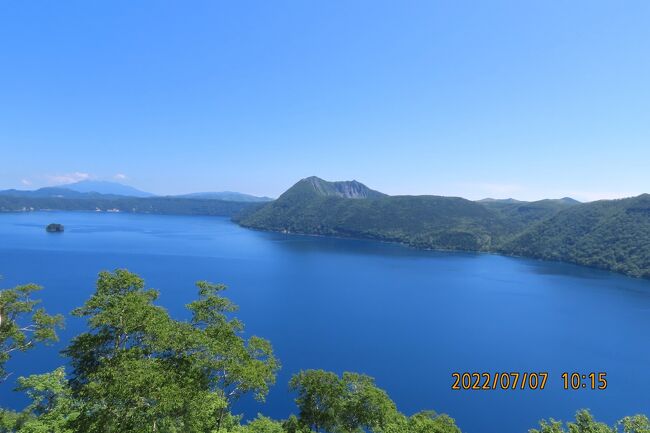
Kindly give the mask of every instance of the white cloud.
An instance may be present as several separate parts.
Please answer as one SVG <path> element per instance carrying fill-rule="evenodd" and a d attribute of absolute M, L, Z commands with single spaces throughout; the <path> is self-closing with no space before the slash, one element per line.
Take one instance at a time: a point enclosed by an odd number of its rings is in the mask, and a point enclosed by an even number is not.
<path fill-rule="evenodd" d="M 129 177 L 125 174 L 121 173 L 118 173 L 113 176 L 113 178 L 116 180 L 125 180 Z"/>
<path fill-rule="evenodd" d="M 63 174 L 57 175 L 52 175 L 46 176 L 50 184 L 57 185 L 68 184 L 81 181 L 90 179 L 91 177 L 90 173 L 78 172 L 74 172 L 72 173 Z"/>
<path fill-rule="evenodd" d="M 29 180 L 27 179 L 21 179 L 21 181 L 20 181 L 22 185 L 27 186 L 31 186 L 32 184 L 33 183 Z"/>

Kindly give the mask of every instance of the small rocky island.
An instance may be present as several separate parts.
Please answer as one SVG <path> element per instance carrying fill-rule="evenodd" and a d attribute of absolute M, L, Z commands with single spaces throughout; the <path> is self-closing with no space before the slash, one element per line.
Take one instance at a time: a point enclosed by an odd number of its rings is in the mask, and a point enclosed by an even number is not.
<path fill-rule="evenodd" d="M 64 226 L 61 224 L 60 224 L 53 223 L 46 226 L 46 231 L 52 233 L 63 232 L 64 230 Z"/>

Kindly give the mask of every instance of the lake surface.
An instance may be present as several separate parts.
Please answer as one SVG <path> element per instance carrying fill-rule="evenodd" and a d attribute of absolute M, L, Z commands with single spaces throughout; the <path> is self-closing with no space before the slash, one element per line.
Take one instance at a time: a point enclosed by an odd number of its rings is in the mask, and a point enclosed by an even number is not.
<path fill-rule="evenodd" d="M 160 302 L 176 317 L 187 317 L 184 305 L 194 299 L 197 279 L 228 284 L 227 295 L 241 306 L 238 315 L 245 323 L 248 332 L 270 339 L 283 367 L 265 405 L 244 401 L 236 408 L 252 417 L 259 412 L 281 419 L 297 411 L 285 384 L 293 373 L 307 368 L 362 372 L 375 377 L 378 385 L 387 390 L 402 412 L 410 414 L 427 408 L 452 415 L 465 433 L 524 433 L 542 417 L 569 418 L 578 408 L 589 408 L 602 420 L 611 422 L 626 415 L 644 412 L 650 416 L 650 282 L 576 266 L 482 254 L 426 252 L 386 243 L 265 233 L 243 229 L 223 218 L 90 213 L 45 212 L 0 215 L 0 286 L 5 288 L 30 281 L 46 286 L 41 296 L 50 312 L 67 313 L 91 295 L 98 271 L 125 267 L 145 277 L 148 286 L 161 290 Z M 548 371 L 550 375 L 544 391 L 451 391 L 452 371 Z M 69 317 L 60 344 L 17 355 L 9 366 L 16 376 L 48 371 L 67 362 L 57 354 L 69 338 L 84 329 L 83 322 Z M 563 391 L 561 372 L 607 372 L 609 387 L 602 391 Z M 21 407 L 26 399 L 12 391 L 13 380 L 0 386 L 0 406 Z M 48 234 L 43 227 L 52 222 L 65 224 L 65 234 Z"/>

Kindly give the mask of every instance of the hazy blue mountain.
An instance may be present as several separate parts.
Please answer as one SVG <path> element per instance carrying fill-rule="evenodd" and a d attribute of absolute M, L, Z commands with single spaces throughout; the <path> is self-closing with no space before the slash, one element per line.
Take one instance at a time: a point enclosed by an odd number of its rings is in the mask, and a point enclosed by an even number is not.
<path fill-rule="evenodd" d="M 235 202 L 268 202 L 274 200 L 269 197 L 262 197 L 236 192 L 224 191 L 222 192 L 201 192 L 173 196 L 180 198 L 203 199 L 232 201 Z"/>
<path fill-rule="evenodd" d="M 568 197 L 557 199 L 547 199 L 535 201 L 534 202 L 518 200 L 513 198 L 501 199 L 487 198 L 481 199 L 476 201 L 480 203 L 489 203 L 487 204 L 494 203 L 505 204 L 528 203 L 532 203 L 544 201 L 560 202 L 566 204 L 580 204 L 581 202 L 572 198 Z"/>
<path fill-rule="evenodd" d="M 64 188 L 79 192 L 86 193 L 95 192 L 95 193 L 115 195 L 137 197 L 152 197 L 154 194 L 142 191 L 130 186 L 115 182 L 103 181 L 86 180 L 70 184 L 62 185 L 58 188 Z"/>
<path fill-rule="evenodd" d="M 51 198 L 96 198 L 104 196 L 104 195 L 95 192 L 87 193 L 80 192 L 65 188 L 55 187 L 45 187 L 35 190 L 20 190 L 12 189 L 0 191 L 0 196 L 13 197 Z"/>
<path fill-rule="evenodd" d="M 517 200 L 512 198 L 503 199 L 485 198 L 480 200 L 476 200 L 477 202 L 482 203 L 502 203 L 506 204 L 519 203 L 524 203 L 524 201 Z"/>

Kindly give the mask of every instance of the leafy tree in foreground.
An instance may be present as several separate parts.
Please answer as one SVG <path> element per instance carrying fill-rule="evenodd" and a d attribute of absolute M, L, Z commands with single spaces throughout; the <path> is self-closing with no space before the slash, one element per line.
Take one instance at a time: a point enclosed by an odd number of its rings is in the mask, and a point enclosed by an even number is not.
<path fill-rule="evenodd" d="M 461 431 L 456 425 L 454 419 L 445 414 L 438 414 L 432 411 L 424 411 L 411 416 L 408 420 L 408 427 L 405 431 L 412 433 L 461 433 Z"/>
<path fill-rule="evenodd" d="M 23 412 L 13 420 L 13 430 L 22 433 L 75 433 L 69 427 L 70 423 L 77 415 L 67 382 L 64 369 L 60 368 L 50 373 L 19 378 L 17 391 L 24 391 L 32 402 Z"/>
<path fill-rule="evenodd" d="M 355 373 L 345 372 L 341 380 L 344 386 L 344 392 L 342 396 L 342 407 L 337 417 L 340 429 L 345 432 L 352 433 L 368 429 L 372 431 L 382 431 L 397 413 L 396 406 L 386 393 L 375 385 L 374 379 L 368 376 Z"/>
<path fill-rule="evenodd" d="M 617 423 L 615 427 L 610 427 L 603 423 L 596 421 L 588 410 L 581 410 L 576 413 L 575 421 L 566 423 L 567 430 L 561 421 L 557 421 L 553 419 L 540 421 L 540 429 L 531 429 L 528 433 L 616 433 L 622 430 L 623 433 L 650 433 L 650 421 L 645 415 L 637 415 L 624 418 Z"/>
<path fill-rule="evenodd" d="M 200 298 L 187 306 L 192 313 L 191 327 L 199 344 L 191 352 L 193 358 L 208 375 L 210 390 L 218 390 L 227 404 L 221 409 L 217 423 L 217 429 L 221 426 L 224 417 L 232 402 L 247 393 L 252 393 L 257 400 L 264 401 L 270 386 L 275 383 L 275 375 L 280 366 L 273 354 L 272 346 L 267 340 L 254 336 L 246 340 L 242 338 L 243 324 L 236 319 L 228 319 L 227 314 L 237 310 L 237 306 L 220 294 L 227 287 L 203 281 L 197 283 Z"/>
<path fill-rule="evenodd" d="M 619 421 L 618 425 L 622 428 L 624 433 L 650 433 L 650 420 L 647 416 L 643 415 L 636 415 L 634 416 L 626 417 Z"/>
<path fill-rule="evenodd" d="M 299 423 L 317 431 L 349 433 L 371 432 L 392 433 L 460 433 L 460 429 L 455 424 L 454 420 L 446 415 L 439 415 L 434 412 L 421 412 L 409 418 L 399 413 L 395 405 L 385 392 L 376 386 L 371 377 L 354 373 L 345 373 L 339 378 L 336 374 L 319 370 L 307 370 L 297 374 L 290 380 L 290 388 L 298 393 L 296 400 L 300 415 Z M 298 432 L 298 424 L 293 421 L 293 431 Z M 285 422 L 285 430 L 289 432 L 289 422 Z"/>
<path fill-rule="evenodd" d="M 278 365 L 269 343 L 256 337 L 246 340 L 241 336 L 242 324 L 235 319 L 229 319 L 226 314 L 234 311 L 236 306 L 218 294 L 226 287 L 199 282 L 199 299 L 188 306 L 193 314 L 192 322 L 174 321 L 163 308 L 153 305 L 159 293 L 145 287 L 142 278 L 125 270 L 100 273 L 95 294 L 82 306 L 72 312 L 75 316 L 87 318 L 90 331 L 76 337 L 65 352 L 72 360 L 73 373 L 70 382 L 73 396 L 79 403 L 79 413 L 72 424 L 75 431 L 91 432 L 165 432 L 202 433 L 217 430 L 228 422 L 228 410 L 231 400 L 250 391 L 262 399 L 274 379 Z"/>
<path fill-rule="evenodd" d="M 63 326 L 63 317 L 59 315 L 55 316 L 50 315 L 42 308 L 38 308 L 40 301 L 31 298 L 33 293 L 42 290 L 40 286 L 32 284 L 18 286 L 10 289 L 0 290 L 0 383 L 9 376 L 4 367 L 13 352 L 24 351 L 34 348 L 37 343 L 45 342 L 45 343 L 57 341 L 56 329 Z"/>
<path fill-rule="evenodd" d="M 287 433 L 282 423 L 271 419 L 260 414 L 259 413 L 257 418 L 251 421 L 244 427 L 237 427 L 232 430 L 233 433 Z"/>
<path fill-rule="evenodd" d="M 328 431 L 336 427 L 338 423 L 338 416 L 341 411 L 343 403 L 344 385 L 338 376 L 334 373 L 321 370 L 307 370 L 294 375 L 289 384 L 290 390 L 298 392 L 298 396 L 295 401 L 299 409 L 300 421 L 305 425 L 318 431 L 323 430 Z"/>

